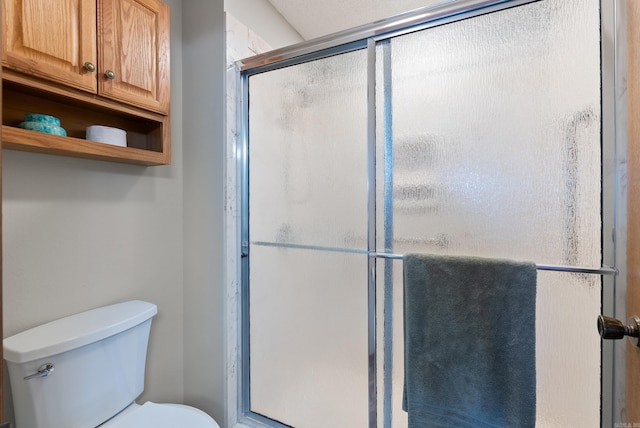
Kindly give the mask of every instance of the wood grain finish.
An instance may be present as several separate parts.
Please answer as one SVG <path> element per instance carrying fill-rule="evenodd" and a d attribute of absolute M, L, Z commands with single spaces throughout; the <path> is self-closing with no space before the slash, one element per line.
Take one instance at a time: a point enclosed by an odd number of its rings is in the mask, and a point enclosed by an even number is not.
<path fill-rule="evenodd" d="M 627 83 L 628 111 L 627 129 L 628 135 L 628 200 L 627 273 L 627 315 L 640 315 L 640 2 L 636 0 L 627 1 L 628 55 Z M 640 423 L 640 348 L 628 345 L 627 349 L 626 368 L 626 421 L 633 424 Z"/>
<path fill-rule="evenodd" d="M 97 89 L 96 74 L 87 71 L 84 67 L 85 62 L 97 63 L 96 14 L 96 0 L 3 0 L 3 51 L 2 58 L 3 66 L 28 74 L 64 83 L 70 86 L 95 93 Z"/>
<path fill-rule="evenodd" d="M 121 147 L 93 142 L 78 138 L 55 136 L 2 125 L 3 148 L 40 153 L 123 163 L 152 166 L 166 164 L 163 153 L 128 147 Z"/>
<path fill-rule="evenodd" d="M 166 114 L 169 109 L 169 11 L 167 6 L 158 0 L 100 0 L 99 5 L 98 39 L 100 48 L 99 59 L 99 93 L 110 98 Z M 108 70 L 116 74 L 112 80 L 105 76 Z"/>
<path fill-rule="evenodd" d="M 60 89 L 47 91 L 21 84 L 5 79 L 2 86 L 4 91 L 2 112 L 3 136 L 5 148 L 25 151 L 145 165 L 157 165 L 170 163 L 170 154 L 169 143 L 170 139 L 169 118 L 163 115 L 137 110 L 133 108 L 106 101 L 97 102 L 87 94 L 83 97 Z M 62 127 L 67 131 L 68 137 L 60 137 L 17 128 L 27 112 L 36 112 L 54 115 L 60 119 Z M 127 131 L 127 147 L 118 147 L 85 140 L 86 127 L 95 124 L 116 127 Z"/>
<path fill-rule="evenodd" d="M 169 8 L 159 0 L 4 0 L 2 4 L 4 18 L 3 46 L 9 49 L 3 56 L 4 105 L 3 109 L 4 147 L 10 149 L 145 165 L 170 164 L 169 106 L 170 102 L 169 59 Z M 49 114 L 60 118 L 68 138 L 15 129 L 27 113 Z M 127 133 L 127 148 L 111 146 L 85 140 L 85 130 L 88 125 L 104 125 L 124 129 Z M 89 55 L 96 68 L 94 73 L 87 72 L 83 67 Z M 107 70 L 115 72 L 115 79 L 104 77 Z"/>

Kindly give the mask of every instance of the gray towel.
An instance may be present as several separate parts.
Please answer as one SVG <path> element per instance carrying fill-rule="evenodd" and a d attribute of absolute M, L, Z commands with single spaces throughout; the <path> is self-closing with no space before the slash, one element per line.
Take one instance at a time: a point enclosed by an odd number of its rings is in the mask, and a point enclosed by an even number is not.
<path fill-rule="evenodd" d="M 535 335 L 536 269 L 533 263 L 527 263 L 471 257 L 413 255 L 404 256 L 405 364 L 405 388 L 402 408 L 408 412 L 409 428 L 446 427 L 504 427 L 535 427 L 536 407 Z"/>

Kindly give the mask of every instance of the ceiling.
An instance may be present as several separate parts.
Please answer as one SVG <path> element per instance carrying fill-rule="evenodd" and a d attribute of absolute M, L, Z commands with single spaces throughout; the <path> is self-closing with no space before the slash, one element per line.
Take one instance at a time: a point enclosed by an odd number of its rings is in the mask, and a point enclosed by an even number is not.
<path fill-rule="evenodd" d="M 404 12 L 422 7 L 456 0 L 321 0 L 268 0 L 302 37 L 307 40 L 366 24 Z"/>

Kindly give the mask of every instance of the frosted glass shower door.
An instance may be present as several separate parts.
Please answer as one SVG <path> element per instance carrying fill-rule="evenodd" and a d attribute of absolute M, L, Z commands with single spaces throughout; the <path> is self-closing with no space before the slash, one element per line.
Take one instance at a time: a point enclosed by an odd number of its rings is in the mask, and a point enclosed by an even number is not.
<path fill-rule="evenodd" d="M 251 76 L 249 80 L 249 291 L 249 411 L 290 426 L 307 428 L 342 427 L 364 427 L 368 425 L 367 234 L 367 94 L 366 53 L 360 50 Z"/>
<path fill-rule="evenodd" d="M 532 261 L 539 264 L 601 266 L 601 161 L 600 52 L 599 0 L 545 0 L 385 40 L 377 45 L 376 77 L 378 130 L 377 147 L 377 250 L 402 254 L 413 252 L 497 257 Z M 600 276 L 539 271 L 536 320 L 537 425 L 543 427 L 598 427 L 600 423 L 600 340 L 594 325 L 601 306 Z M 378 366 L 385 369 L 377 377 L 385 398 L 379 401 L 379 426 L 406 427 L 406 414 L 401 411 L 403 362 L 402 304 L 402 264 L 398 261 L 378 262 L 378 296 L 384 296 L 384 306 L 378 308 Z"/>
<path fill-rule="evenodd" d="M 494 257 L 532 261 L 538 264 L 597 267 L 602 264 L 602 145 L 600 0 L 543 0 L 532 2 L 504 2 L 503 8 L 457 15 L 361 40 L 306 54 L 300 62 L 292 55 L 247 72 L 248 122 L 243 221 L 243 413 L 267 426 L 305 428 L 336 427 L 407 428 L 407 417 L 401 408 L 403 377 L 402 261 L 389 256 L 413 252 Z M 601 308 L 601 279 L 598 275 L 539 271 L 535 327 L 537 408 L 537 427 L 600 427 L 601 389 L 601 342 L 594 325 Z"/>

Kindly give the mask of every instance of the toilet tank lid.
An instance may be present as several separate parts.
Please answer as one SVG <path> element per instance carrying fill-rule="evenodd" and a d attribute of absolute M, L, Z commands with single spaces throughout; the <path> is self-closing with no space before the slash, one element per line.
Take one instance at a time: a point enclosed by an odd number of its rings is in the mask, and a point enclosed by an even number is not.
<path fill-rule="evenodd" d="M 96 342 L 136 326 L 153 317 L 157 312 L 157 306 L 151 303 L 134 300 L 94 309 L 56 320 L 27 330 L 3 340 L 4 360 L 16 363 L 22 363 L 52 356 Z"/>

